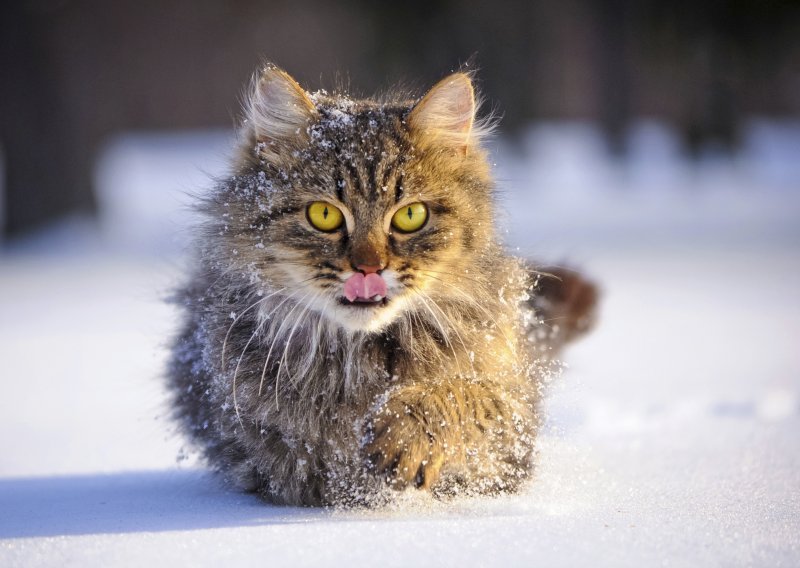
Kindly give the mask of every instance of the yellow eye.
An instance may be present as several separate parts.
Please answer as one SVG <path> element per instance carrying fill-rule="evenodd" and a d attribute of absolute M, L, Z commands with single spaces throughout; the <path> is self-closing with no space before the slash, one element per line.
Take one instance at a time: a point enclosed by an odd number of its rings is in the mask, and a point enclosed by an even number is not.
<path fill-rule="evenodd" d="M 426 222 L 428 217 L 428 211 L 426 205 L 419 202 L 404 206 L 395 213 L 392 218 L 392 226 L 402 232 L 408 233 L 416 231 L 422 228 Z"/>
<path fill-rule="evenodd" d="M 343 222 L 343 214 L 337 207 L 327 202 L 317 201 L 310 204 L 307 209 L 307 217 L 311 225 L 320 231 L 331 232 L 339 228 Z"/>

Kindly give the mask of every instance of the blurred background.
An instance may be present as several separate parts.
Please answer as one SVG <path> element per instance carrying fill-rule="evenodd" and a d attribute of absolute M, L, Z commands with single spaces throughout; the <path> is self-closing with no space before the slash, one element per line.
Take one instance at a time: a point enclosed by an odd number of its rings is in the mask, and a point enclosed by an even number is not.
<path fill-rule="evenodd" d="M 498 227 L 510 248 L 525 256 L 583 268 L 603 289 L 600 323 L 593 334 L 566 354 L 571 369 L 548 389 L 537 479 L 525 510 L 536 527 L 516 540 L 514 550 L 535 534 L 560 534 L 567 553 L 580 544 L 594 563 L 598 542 L 617 542 L 642 565 L 660 564 L 683 546 L 709 554 L 701 564 L 797 565 L 800 546 L 800 261 L 800 0 L 438 0 L 394 2 L 299 0 L 11 0 L 0 3 L 0 502 L 13 520 L 0 525 L 0 536 L 62 534 L 71 530 L 50 507 L 76 488 L 90 494 L 64 506 L 63 518 L 101 518 L 91 503 L 108 501 L 105 514 L 117 522 L 136 497 L 119 506 L 114 485 L 148 493 L 153 477 L 109 477 L 108 496 L 91 494 L 99 473 L 169 469 L 189 455 L 173 432 L 160 375 L 179 313 L 163 300 L 181 277 L 187 257 L 192 197 L 213 188 L 213 176 L 224 175 L 243 87 L 264 58 L 281 65 L 309 90 L 347 85 L 352 93 L 367 95 L 399 83 L 424 89 L 466 61 L 476 68 L 487 107 L 504 117 L 490 147 L 501 209 Z M 181 484 L 159 477 L 165 490 L 155 489 L 147 506 L 160 513 L 138 518 L 145 531 L 183 506 L 195 516 L 210 512 Z M 28 476 L 84 475 L 85 484 L 25 485 Z M 648 539 L 604 532 L 618 521 Z M 662 550 L 638 549 L 630 543 L 659 542 Z M 87 522 L 81 531 L 103 532 L 103 523 Z M 203 526 L 214 526 L 219 510 L 213 510 Z M 200 480 L 202 496 L 218 491 Z"/>
<path fill-rule="evenodd" d="M 266 58 L 284 67 L 309 90 L 351 83 L 353 92 L 366 95 L 398 83 L 427 87 L 466 60 L 474 60 L 490 106 L 502 113 L 501 133 L 515 142 L 536 123 L 590 123 L 603 151 L 618 160 L 640 150 L 642 142 L 634 133 L 644 119 L 666 127 L 672 149 L 691 161 L 708 153 L 797 152 L 797 139 L 790 148 L 767 149 L 764 145 L 783 145 L 782 128 L 797 124 L 800 108 L 800 4 L 793 0 L 710 0 L 702 2 L 651 0 L 411 1 L 402 3 L 307 0 L 282 1 L 150 0 L 104 2 L 97 0 L 18 0 L 3 3 L 0 13 L 0 137 L 4 167 L 3 234 L 13 238 L 73 212 L 101 214 L 97 170 L 105 153 L 125 133 L 182 133 L 204 129 L 230 129 L 238 112 L 238 97 L 254 69 Z"/>

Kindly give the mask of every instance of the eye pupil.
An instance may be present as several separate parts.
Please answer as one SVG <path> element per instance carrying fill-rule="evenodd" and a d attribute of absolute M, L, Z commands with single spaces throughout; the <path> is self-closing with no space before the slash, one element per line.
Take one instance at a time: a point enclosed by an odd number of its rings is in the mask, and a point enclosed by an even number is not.
<path fill-rule="evenodd" d="M 412 208 L 408 206 L 407 213 L 409 220 L 411 220 L 413 216 Z"/>
<path fill-rule="evenodd" d="M 323 211 L 323 218 L 326 219 L 327 219 L 329 212 L 327 207 L 325 207 Z"/>

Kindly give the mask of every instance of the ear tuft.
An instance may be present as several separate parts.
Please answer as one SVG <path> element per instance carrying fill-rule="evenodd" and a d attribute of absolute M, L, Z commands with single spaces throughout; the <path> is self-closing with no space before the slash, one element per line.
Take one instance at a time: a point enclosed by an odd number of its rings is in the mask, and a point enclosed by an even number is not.
<path fill-rule="evenodd" d="M 316 108 L 306 93 L 294 79 L 284 71 L 273 65 L 268 65 L 254 78 L 245 109 L 247 122 L 246 127 L 249 131 L 247 138 L 257 146 L 262 157 L 269 158 L 279 153 L 281 149 L 295 147 L 308 141 L 307 127 L 317 116 Z"/>
<path fill-rule="evenodd" d="M 439 81 L 415 106 L 409 116 L 409 126 L 422 137 L 452 146 L 465 152 L 474 140 L 473 131 L 476 109 L 475 94 L 471 79 L 466 73 L 457 72 Z"/>

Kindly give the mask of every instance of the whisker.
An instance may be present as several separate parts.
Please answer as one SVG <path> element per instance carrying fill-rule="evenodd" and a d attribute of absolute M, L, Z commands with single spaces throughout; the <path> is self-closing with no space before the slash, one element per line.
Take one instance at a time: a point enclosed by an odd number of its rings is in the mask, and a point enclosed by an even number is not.
<path fill-rule="evenodd" d="M 445 320 L 449 323 L 452 330 L 454 331 L 462 346 L 469 362 L 472 372 L 472 377 L 475 378 L 477 377 L 472 360 L 470 356 L 470 351 L 467 347 L 460 332 L 458 331 L 458 327 L 446 313 L 442 309 L 434 299 L 424 292 L 420 291 L 421 294 L 427 298 L 440 313 Z"/>
<path fill-rule="evenodd" d="M 254 307 L 265 301 L 276 294 L 286 289 L 285 287 L 284 287 L 258 300 L 239 313 L 233 320 L 228 329 L 224 338 L 221 353 L 221 367 L 224 372 L 226 364 L 225 361 L 225 354 L 228 340 L 234 326 L 246 313 Z"/>
<path fill-rule="evenodd" d="M 409 317 L 405 318 L 408 323 L 409 327 L 409 335 L 410 351 L 414 353 L 414 336 L 413 321 L 411 315 L 415 315 L 415 312 L 410 312 Z"/>
<path fill-rule="evenodd" d="M 421 316 L 416 310 L 409 313 L 413 316 L 413 319 L 417 321 L 419 329 L 424 331 L 425 326 L 424 322 L 421 318 Z M 441 364 L 444 360 L 444 359 L 439 349 L 435 349 L 434 353 Z M 431 362 L 425 356 L 424 360 L 427 364 Z"/>
<path fill-rule="evenodd" d="M 256 326 L 245 345 L 237 361 L 232 380 L 232 392 L 235 412 L 240 425 L 244 430 L 244 426 L 239 409 L 237 391 L 236 387 L 238 374 L 242 361 L 247 350 L 253 340 L 266 324 L 272 314 L 284 303 L 294 296 L 294 291 L 283 300 L 265 317 L 264 321 Z M 298 282 L 298 285 L 303 285 L 311 279 L 309 279 Z M 279 292 L 274 293 L 261 300 L 263 301 Z M 260 301 L 255 303 L 260 303 Z"/>
<path fill-rule="evenodd" d="M 301 322 L 305 313 L 310 309 L 310 303 L 306 303 L 303 309 L 299 314 L 286 340 L 283 354 L 278 365 L 278 371 L 276 377 L 276 385 L 275 389 L 276 393 L 276 409 L 278 406 L 278 386 L 281 374 L 285 367 L 286 356 L 294 333 Z M 297 306 L 299 306 L 307 297 L 313 293 L 315 298 L 319 293 L 311 291 L 299 300 L 296 306 L 287 314 L 286 319 L 288 320 L 291 314 Z M 287 376 L 291 382 L 291 377 L 287 371 Z"/>
<path fill-rule="evenodd" d="M 225 354 L 229 338 L 233 328 L 238 321 L 251 309 L 261 303 L 287 289 L 287 287 L 283 287 L 261 298 L 240 312 L 233 320 L 228 329 L 224 338 L 221 353 L 221 369 L 224 371 L 226 365 L 225 360 Z M 297 285 L 303 285 L 316 278 L 313 276 L 297 283 Z"/>
<path fill-rule="evenodd" d="M 232 383 L 232 390 L 235 413 L 242 429 L 244 429 L 244 426 L 239 409 L 237 397 L 236 383 L 237 377 L 242 360 L 250 344 L 255 336 L 259 333 L 261 326 L 256 326 L 245 345 L 240 355 L 235 368 Z"/>
<path fill-rule="evenodd" d="M 447 333 L 428 303 L 427 297 L 422 290 L 418 288 L 418 292 L 421 294 L 420 298 L 439 328 L 446 343 L 453 353 L 454 359 L 459 375 L 463 375 L 459 364 L 457 355 L 454 349 Z"/>
<path fill-rule="evenodd" d="M 428 269 L 420 270 L 418 271 L 425 273 L 443 274 L 458 278 L 469 280 L 477 284 L 483 288 L 487 289 L 489 283 L 474 278 L 463 275 L 445 271 L 437 271 Z"/>
<path fill-rule="evenodd" d="M 456 334 L 464 350 L 471 367 L 473 379 L 477 379 L 477 377 L 470 354 L 456 325 L 453 325 L 452 319 L 443 311 L 433 299 L 424 292 L 420 291 L 420 293 L 432 303 L 439 311 L 442 315 L 450 324 L 453 330 Z M 462 401 L 465 401 L 465 389 L 463 381 L 458 381 L 458 385 L 460 392 Z M 461 439 L 462 447 L 466 446 L 464 429 L 460 427 L 459 431 Z M 456 365 L 459 366 L 457 357 L 451 344 L 451 349 L 456 360 Z M 463 375 L 459 369 L 459 374 L 462 378 Z M 461 415 L 462 422 L 466 418 Z"/>
<path fill-rule="evenodd" d="M 279 327 L 274 334 L 268 353 L 263 366 L 259 386 L 258 395 L 261 396 L 267 368 L 275 343 L 281 332 L 287 320 L 284 318 Z M 278 304 L 265 318 L 265 322 L 286 302 L 294 297 L 294 291 Z"/>
<path fill-rule="evenodd" d="M 516 352 L 516 346 L 508 336 L 503 328 L 489 311 L 475 299 L 456 286 L 447 282 L 444 280 L 435 276 L 429 275 L 428 276 L 442 283 L 460 294 L 472 306 L 480 310 L 493 322 L 495 327 L 503 336 L 508 346 L 512 350 L 512 354 Z"/>

